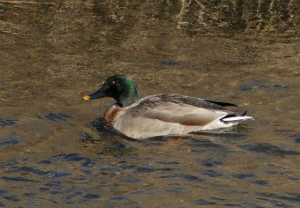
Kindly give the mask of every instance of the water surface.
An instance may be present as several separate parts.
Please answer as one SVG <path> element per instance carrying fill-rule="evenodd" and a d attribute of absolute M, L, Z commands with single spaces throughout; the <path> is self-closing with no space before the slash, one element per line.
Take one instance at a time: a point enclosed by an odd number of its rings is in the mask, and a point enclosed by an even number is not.
<path fill-rule="evenodd" d="M 299 16 L 300 6 L 298 1 L 252 0 L 223 1 L 219 0 L 209 1 L 196 0 L 180 1 L 85 1 L 0 1 L 0 101 L 1 105 L 0 118 L 0 206 L 9 207 L 184 207 L 206 206 L 217 207 L 298 207 L 300 200 L 300 181 L 299 82 L 300 51 L 299 36 Z M 100 101 L 83 102 L 80 97 L 97 89 L 107 77 L 119 73 L 128 74 L 136 81 L 142 96 L 161 93 L 177 93 L 224 102 L 238 103 L 242 112 L 247 109 L 249 114 L 255 118 L 234 128 L 179 137 L 164 137 L 143 141 L 128 140 L 112 133 L 103 127 L 103 113 L 114 102 L 108 98 Z"/>

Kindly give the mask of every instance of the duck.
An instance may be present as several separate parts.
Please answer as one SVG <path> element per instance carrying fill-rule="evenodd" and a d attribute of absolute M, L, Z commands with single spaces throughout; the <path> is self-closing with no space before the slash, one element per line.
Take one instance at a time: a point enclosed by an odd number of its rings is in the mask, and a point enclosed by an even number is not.
<path fill-rule="evenodd" d="M 95 92 L 81 98 L 86 101 L 108 97 L 115 99 L 116 103 L 108 108 L 104 115 L 105 123 L 106 127 L 112 128 L 118 132 L 132 139 L 146 139 L 159 136 L 184 135 L 191 133 L 230 127 L 238 124 L 239 122 L 253 119 L 253 117 L 246 115 L 246 112 L 238 116 L 235 112 L 226 109 L 225 107 L 230 106 L 238 107 L 233 103 L 218 102 L 194 97 L 175 94 L 163 94 L 151 95 L 140 99 L 138 88 L 135 82 L 127 75 L 118 74 L 107 78 L 100 88 Z"/>

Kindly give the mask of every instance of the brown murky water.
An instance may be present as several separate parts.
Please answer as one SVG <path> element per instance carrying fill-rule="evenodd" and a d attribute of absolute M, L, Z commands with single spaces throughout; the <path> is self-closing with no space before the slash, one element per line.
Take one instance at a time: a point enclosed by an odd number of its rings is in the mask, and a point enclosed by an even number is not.
<path fill-rule="evenodd" d="M 201 205 L 215 207 L 300 207 L 300 134 L 299 130 L 300 104 L 300 45 L 299 40 L 300 24 L 300 1 L 254 0 L 223 0 L 109 1 L 86 0 L 78 1 L 0 1 L 0 110 L 0 206 L 14 207 L 192 207 Z M 160 138 L 143 141 L 127 140 L 108 131 L 103 127 L 102 117 L 105 110 L 114 102 L 109 99 L 100 101 L 82 102 L 81 96 L 95 90 L 105 78 L 118 73 L 131 75 L 139 86 L 141 95 L 164 93 L 177 93 L 237 104 L 257 120 L 244 123 L 232 129 L 202 133 L 190 137 Z"/>

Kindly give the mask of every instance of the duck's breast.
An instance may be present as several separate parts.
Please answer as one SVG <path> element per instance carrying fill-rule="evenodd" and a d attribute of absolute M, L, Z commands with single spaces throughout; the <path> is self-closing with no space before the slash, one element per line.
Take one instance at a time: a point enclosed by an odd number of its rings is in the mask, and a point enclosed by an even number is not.
<path fill-rule="evenodd" d="M 117 105 L 113 105 L 107 109 L 104 116 L 106 123 L 107 126 L 113 126 L 114 124 L 120 116 L 122 113 L 122 111 L 123 109 Z"/>

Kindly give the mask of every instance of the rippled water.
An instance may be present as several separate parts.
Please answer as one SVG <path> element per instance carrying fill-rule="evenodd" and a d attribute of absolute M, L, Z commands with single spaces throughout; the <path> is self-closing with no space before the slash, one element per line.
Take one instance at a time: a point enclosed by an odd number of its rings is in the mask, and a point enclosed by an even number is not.
<path fill-rule="evenodd" d="M 189 0 L 145 1 L 82 1 L 0 1 L 0 8 L 0 130 L 0 206 L 15 207 L 189 207 L 197 206 L 227 207 L 300 207 L 300 171 L 299 156 L 300 152 L 299 111 L 300 84 L 299 1 L 253 0 L 220 1 Z M 123 138 L 104 128 L 102 116 L 106 108 L 113 104 L 112 100 L 81 102 L 82 95 L 94 91 L 107 76 L 122 73 L 132 76 L 136 81 L 143 96 L 161 93 L 177 93 L 237 104 L 256 119 L 230 129 L 200 133 L 183 137 L 161 137 L 144 141 L 136 141 Z"/>

